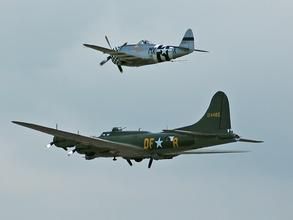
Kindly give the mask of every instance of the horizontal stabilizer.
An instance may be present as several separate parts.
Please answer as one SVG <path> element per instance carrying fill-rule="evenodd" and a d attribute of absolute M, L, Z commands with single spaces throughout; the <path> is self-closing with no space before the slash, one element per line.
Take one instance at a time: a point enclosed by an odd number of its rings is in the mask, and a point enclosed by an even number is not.
<path fill-rule="evenodd" d="M 185 134 L 195 136 L 199 136 L 212 137 L 223 136 L 223 134 L 221 133 L 217 134 L 219 133 L 206 133 L 202 132 L 190 131 L 182 130 L 178 130 L 174 129 L 176 130 L 162 130 L 165 132 L 171 132 L 181 134 Z"/>
<path fill-rule="evenodd" d="M 209 52 L 209 51 L 197 49 L 194 49 L 194 51 L 199 52 Z"/>
<path fill-rule="evenodd" d="M 264 141 L 255 140 L 247 139 L 240 138 L 236 141 L 242 142 L 255 143 L 263 143 Z"/>
<path fill-rule="evenodd" d="M 219 151 L 211 150 L 209 151 L 189 151 L 179 153 L 181 154 L 215 154 L 230 153 L 246 153 L 250 151 L 234 150 L 223 150 Z"/>
<path fill-rule="evenodd" d="M 198 150 L 193 150 L 192 152 L 192 150 L 180 152 L 171 152 L 166 154 L 166 155 L 175 156 L 184 155 L 188 155 L 205 154 L 222 154 L 239 153 L 246 153 L 251 151 L 237 150 L 204 150 L 200 149 Z"/>

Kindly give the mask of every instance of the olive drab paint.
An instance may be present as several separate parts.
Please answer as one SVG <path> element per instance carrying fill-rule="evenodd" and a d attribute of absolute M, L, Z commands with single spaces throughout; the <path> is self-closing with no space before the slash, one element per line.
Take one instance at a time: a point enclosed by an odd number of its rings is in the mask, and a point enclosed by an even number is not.
<path fill-rule="evenodd" d="M 85 159 L 89 160 L 101 157 L 109 157 L 116 161 L 116 156 L 125 159 L 132 166 L 131 160 L 139 162 L 145 159 L 149 159 L 148 167 L 151 167 L 153 160 L 171 159 L 182 154 L 224 153 L 240 153 L 244 151 L 214 151 L 189 151 L 212 146 L 230 143 L 240 141 L 254 143 L 259 143 L 263 141 L 259 141 L 240 138 L 240 136 L 234 133 L 231 129 L 230 112 L 228 99 L 224 92 L 219 91 L 214 95 L 206 112 L 199 121 L 191 125 L 170 130 L 164 130 L 158 133 L 154 133 L 140 130 L 136 131 L 126 131 L 119 127 L 115 127 L 110 131 L 103 132 L 99 137 L 92 136 L 90 137 L 29 123 L 23 122 L 13 121 L 13 123 L 55 136 L 49 146 L 50 147 L 54 145 L 67 151 L 67 155 L 69 156 L 76 152 L 84 155 Z"/>

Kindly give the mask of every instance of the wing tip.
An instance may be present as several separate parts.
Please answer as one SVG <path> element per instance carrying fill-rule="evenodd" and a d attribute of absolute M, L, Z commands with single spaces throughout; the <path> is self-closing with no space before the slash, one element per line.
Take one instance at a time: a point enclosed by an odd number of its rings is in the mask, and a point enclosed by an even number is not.
<path fill-rule="evenodd" d="M 32 125 L 32 124 L 24 122 L 18 121 L 11 121 L 12 123 L 22 126 L 27 127 L 31 125 Z"/>
<path fill-rule="evenodd" d="M 90 47 L 92 45 L 88 44 L 81 44 L 85 47 Z"/>
<path fill-rule="evenodd" d="M 11 121 L 11 123 L 17 124 L 21 124 L 23 122 L 17 121 L 13 121 L 15 120 Z"/>

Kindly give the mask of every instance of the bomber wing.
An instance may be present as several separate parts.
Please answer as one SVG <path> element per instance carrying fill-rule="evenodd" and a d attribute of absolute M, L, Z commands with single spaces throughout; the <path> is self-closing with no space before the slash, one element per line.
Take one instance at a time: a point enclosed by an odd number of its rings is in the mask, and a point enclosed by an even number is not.
<path fill-rule="evenodd" d="M 67 140 L 72 141 L 77 144 L 80 144 L 89 148 L 106 150 L 105 149 L 113 151 L 118 152 L 120 156 L 125 157 L 132 157 L 141 156 L 144 154 L 144 150 L 141 148 L 137 146 L 129 144 L 110 141 L 99 138 L 93 137 L 89 137 L 64 131 L 38 125 L 30 123 L 15 121 L 11 121 L 14 123 L 25 127 L 45 133 L 58 137 L 63 138 Z"/>

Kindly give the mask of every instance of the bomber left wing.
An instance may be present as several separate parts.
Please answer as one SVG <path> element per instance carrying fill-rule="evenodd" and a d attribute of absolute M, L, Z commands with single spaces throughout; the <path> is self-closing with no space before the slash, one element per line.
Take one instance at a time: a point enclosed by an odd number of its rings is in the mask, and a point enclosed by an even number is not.
<path fill-rule="evenodd" d="M 25 127 L 45 133 L 58 137 L 63 138 L 67 140 L 72 141 L 77 144 L 79 144 L 95 149 L 100 149 L 105 150 L 105 149 L 113 151 L 118 152 L 120 156 L 128 158 L 128 157 L 132 157 L 141 156 L 145 154 L 145 151 L 141 148 L 137 146 L 124 143 L 115 142 L 106 140 L 99 138 L 93 137 L 89 137 L 77 134 L 72 133 L 43 126 L 30 123 L 15 121 L 11 121 L 14 123 Z"/>

